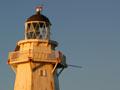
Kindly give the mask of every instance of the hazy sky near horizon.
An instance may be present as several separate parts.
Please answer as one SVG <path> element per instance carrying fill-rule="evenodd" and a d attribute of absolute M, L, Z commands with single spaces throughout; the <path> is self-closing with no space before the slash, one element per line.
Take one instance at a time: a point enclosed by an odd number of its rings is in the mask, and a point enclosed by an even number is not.
<path fill-rule="evenodd" d="M 47 16 L 50 20 L 52 24 L 52 39 L 58 41 L 59 43 L 58 49 L 64 52 L 67 57 L 67 63 L 70 64 L 80 65 L 84 67 L 81 69 L 77 69 L 69 67 L 68 69 L 64 70 L 59 79 L 60 81 L 60 86 L 61 90 L 120 90 L 120 1 L 118 0 L 0 0 L 0 90 L 13 90 L 15 74 L 6 63 L 7 62 L 8 52 L 14 50 L 17 41 L 24 39 L 24 23 L 27 18 L 35 13 L 35 8 L 37 5 L 44 4 L 44 9 L 42 13 Z"/>

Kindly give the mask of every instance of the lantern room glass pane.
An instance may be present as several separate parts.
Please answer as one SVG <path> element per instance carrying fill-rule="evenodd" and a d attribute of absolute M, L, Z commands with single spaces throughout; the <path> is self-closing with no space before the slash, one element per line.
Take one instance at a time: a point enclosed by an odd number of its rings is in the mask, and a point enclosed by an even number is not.
<path fill-rule="evenodd" d="M 27 39 L 49 39 L 49 33 L 50 35 L 49 31 L 49 27 L 50 29 L 49 25 L 48 27 L 46 27 L 46 23 L 40 22 L 35 22 L 31 23 L 28 23 L 27 26 L 26 35 Z"/>

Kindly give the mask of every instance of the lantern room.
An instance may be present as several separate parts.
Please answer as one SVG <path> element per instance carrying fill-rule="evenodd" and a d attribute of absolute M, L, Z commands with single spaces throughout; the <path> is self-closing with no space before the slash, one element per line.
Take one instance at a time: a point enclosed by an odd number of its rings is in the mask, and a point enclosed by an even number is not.
<path fill-rule="evenodd" d="M 50 38 L 50 30 L 51 24 L 48 18 L 45 16 L 41 14 L 42 8 L 43 7 L 37 7 L 36 9 L 36 13 L 27 19 L 25 23 L 25 39 L 34 39 L 49 40 Z"/>

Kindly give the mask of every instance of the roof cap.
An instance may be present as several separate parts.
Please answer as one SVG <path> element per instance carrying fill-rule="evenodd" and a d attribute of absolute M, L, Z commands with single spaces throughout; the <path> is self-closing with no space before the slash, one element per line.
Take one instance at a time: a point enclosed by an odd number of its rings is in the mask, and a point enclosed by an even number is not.
<path fill-rule="evenodd" d="M 46 25 L 51 25 L 51 24 L 49 20 L 46 16 L 42 15 L 41 12 L 43 9 L 43 7 L 39 6 L 40 7 L 36 7 L 36 13 L 28 18 L 27 18 L 26 22 L 35 21 L 41 21 L 46 23 Z"/>

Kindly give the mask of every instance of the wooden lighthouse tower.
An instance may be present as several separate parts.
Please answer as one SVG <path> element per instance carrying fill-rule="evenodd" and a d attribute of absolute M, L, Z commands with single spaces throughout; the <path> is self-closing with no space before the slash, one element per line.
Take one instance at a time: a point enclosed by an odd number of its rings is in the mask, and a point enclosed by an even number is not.
<path fill-rule="evenodd" d="M 56 51 L 55 48 L 56 48 L 58 44 L 57 42 L 50 39 L 50 30 L 51 24 L 48 18 L 45 16 L 41 14 L 41 7 L 37 7 L 36 9 L 36 13 L 27 19 L 25 23 L 25 39 L 18 42 L 14 51 L 9 53 L 8 62 L 8 63 L 15 72 L 16 73 L 16 77 L 15 81 L 14 90 L 60 90 L 59 88 L 58 77 L 62 70 L 67 67 L 65 58 L 65 54 L 64 56 L 61 51 Z"/>

